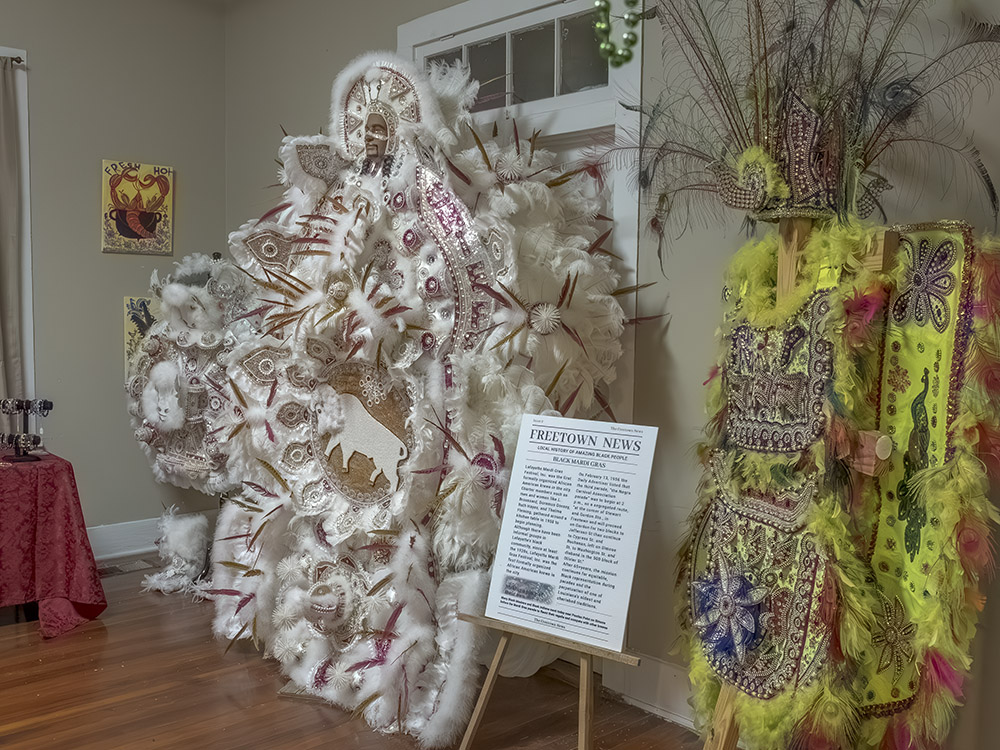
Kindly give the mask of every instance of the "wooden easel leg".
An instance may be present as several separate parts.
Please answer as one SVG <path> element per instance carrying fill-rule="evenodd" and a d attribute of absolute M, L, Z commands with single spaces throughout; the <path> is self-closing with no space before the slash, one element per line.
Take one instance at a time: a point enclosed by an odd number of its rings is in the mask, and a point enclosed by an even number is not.
<path fill-rule="evenodd" d="M 734 714 L 735 706 L 734 702 L 738 689 L 729 684 L 723 684 L 716 705 L 713 720 L 713 724 L 703 750 L 735 750 L 739 739 L 739 729 Z"/>
<path fill-rule="evenodd" d="M 460 750 L 469 750 L 484 716 L 486 706 L 492 693 L 503 657 L 512 637 L 510 633 L 502 632 L 496 652 L 490 666 L 483 686 L 460 746 Z"/>
<path fill-rule="evenodd" d="M 578 728 L 578 750 L 592 750 L 593 746 L 592 733 L 594 707 L 593 656 L 582 652 L 580 656 L 579 705 Z"/>

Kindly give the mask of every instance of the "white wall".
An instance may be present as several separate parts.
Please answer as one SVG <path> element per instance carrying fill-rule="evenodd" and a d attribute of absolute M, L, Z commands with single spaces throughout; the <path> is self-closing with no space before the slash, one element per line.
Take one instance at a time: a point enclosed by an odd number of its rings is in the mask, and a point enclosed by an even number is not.
<path fill-rule="evenodd" d="M 30 151 L 37 396 L 51 399 L 56 406 L 44 424 L 47 447 L 74 463 L 85 517 L 90 526 L 159 516 L 163 506 L 176 502 L 188 510 L 214 504 L 209 498 L 156 484 L 130 429 L 123 392 L 123 296 L 146 293 L 151 270 L 169 271 L 174 260 L 189 252 L 220 249 L 225 236 L 224 103 L 223 10 L 218 6 L 193 0 L 0 0 L 0 44 L 26 49 L 29 69 Z M 175 258 L 100 254 L 102 159 L 125 159 L 175 167 Z"/>

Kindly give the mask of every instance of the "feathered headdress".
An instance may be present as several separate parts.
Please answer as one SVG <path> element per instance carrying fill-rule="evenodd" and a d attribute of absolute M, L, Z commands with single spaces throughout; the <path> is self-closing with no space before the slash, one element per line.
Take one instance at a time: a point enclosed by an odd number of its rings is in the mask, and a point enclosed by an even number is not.
<path fill-rule="evenodd" d="M 651 227 L 662 236 L 666 222 L 701 205 L 696 199 L 708 194 L 746 213 L 751 221 L 791 216 L 826 217 L 866 216 L 880 207 L 879 194 L 891 186 L 879 170 L 891 170 L 894 162 L 915 152 L 927 155 L 937 152 L 956 157 L 979 182 L 996 216 L 999 204 L 993 182 L 974 145 L 962 139 L 962 113 L 974 87 L 995 78 L 1000 70 L 1000 26 L 969 22 L 930 51 L 908 52 L 922 41 L 914 23 L 926 0 L 658 0 L 654 11 L 664 31 L 664 60 L 668 78 L 663 94 L 639 107 L 645 119 L 638 142 L 640 187 L 652 196 L 656 205 Z M 636 144 L 617 153 L 634 155 Z"/>

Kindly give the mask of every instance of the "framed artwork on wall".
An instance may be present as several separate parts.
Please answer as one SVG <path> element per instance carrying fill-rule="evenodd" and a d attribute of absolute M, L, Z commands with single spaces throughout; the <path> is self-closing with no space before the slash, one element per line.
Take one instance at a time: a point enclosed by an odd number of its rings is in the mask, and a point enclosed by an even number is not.
<path fill-rule="evenodd" d="M 124 301 L 124 370 L 126 378 L 128 378 L 129 362 L 138 350 L 146 334 L 159 317 L 159 306 L 158 299 L 145 296 L 125 296 Z"/>
<path fill-rule="evenodd" d="M 135 162 L 104 160 L 102 176 L 102 253 L 157 255 L 173 255 L 173 206 L 174 173 L 171 167 L 142 164 Z"/>

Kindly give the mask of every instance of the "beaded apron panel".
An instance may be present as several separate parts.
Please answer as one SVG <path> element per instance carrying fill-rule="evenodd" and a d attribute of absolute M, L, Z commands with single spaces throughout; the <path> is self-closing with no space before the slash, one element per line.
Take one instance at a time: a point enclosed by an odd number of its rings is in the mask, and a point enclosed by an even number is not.
<path fill-rule="evenodd" d="M 754 697 L 767 699 L 786 689 L 806 685 L 815 679 L 825 659 L 831 632 L 818 613 L 825 585 L 827 558 L 812 536 L 801 531 L 818 487 L 812 477 L 806 477 L 777 492 L 734 492 L 725 453 L 717 451 L 711 460 L 716 492 L 714 501 L 696 523 L 690 570 L 689 600 L 690 616 L 708 662 L 721 677 Z"/>
<path fill-rule="evenodd" d="M 732 334 L 726 370 L 728 439 L 735 445 L 748 450 L 787 453 L 802 451 L 821 437 L 825 424 L 823 409 L 827 385 L 832 371 L 832 344 L 823 334 L 830 311 L 829 291 L 819 290 L 811 297 L 786 328 L 756 328 L 747 323 L 737 326 Z"/>

